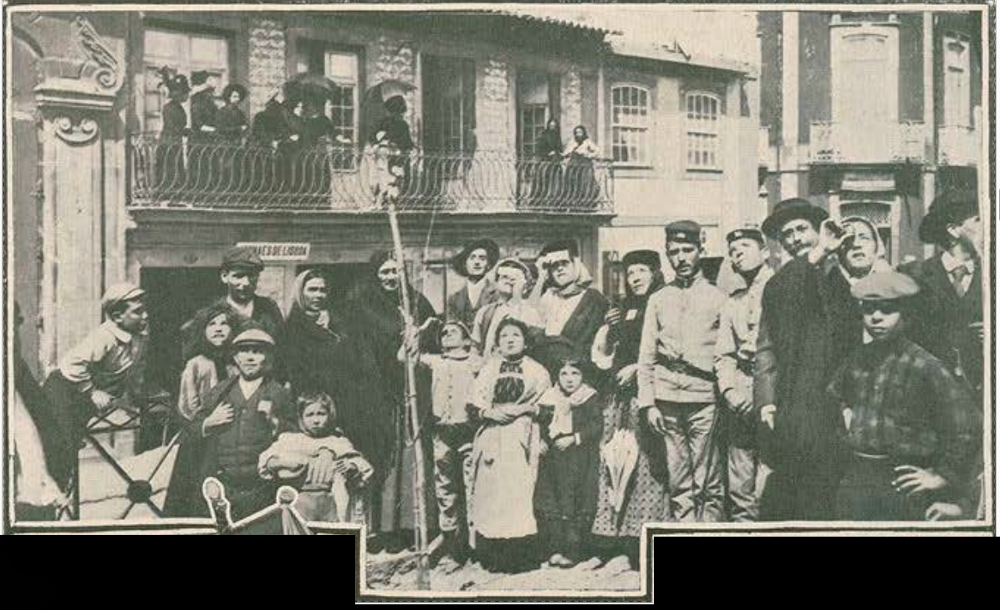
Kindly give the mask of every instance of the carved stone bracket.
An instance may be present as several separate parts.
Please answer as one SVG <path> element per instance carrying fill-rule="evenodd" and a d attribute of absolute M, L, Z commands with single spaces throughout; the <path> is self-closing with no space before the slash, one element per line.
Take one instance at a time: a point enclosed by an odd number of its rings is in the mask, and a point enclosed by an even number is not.
<path fill-rule="evenodd" d="M 122 63 L 114 51 L 98 33 L 88 19 L 82 16 L 78 16 L 74 19 L 73 26 L 74 35 L 78 47 L 86 58 L 89 65 L 85 69 L 98 86 L 113 93 L 118 89 L 122 79 Z"/>
<path fill-rule="evenodd" d="M 96 138 L 99 132 L 99 126 L 98 122 L 91 118 L 86 117 L 80 118 L 72 118 L 68 116 L 61 116 L 54 119 L 53 123 L 55 128 L 55 132 L 58 137 L 64 141 L 71 144 L 84 144 Z"/>

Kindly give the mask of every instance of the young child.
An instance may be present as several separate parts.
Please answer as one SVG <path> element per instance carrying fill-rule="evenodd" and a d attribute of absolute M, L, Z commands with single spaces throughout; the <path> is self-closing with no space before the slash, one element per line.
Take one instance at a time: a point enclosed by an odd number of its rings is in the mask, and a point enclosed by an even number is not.
<path fill-rule="evenodd" d="M 852 295 L 860 301 L 864 325 L 871 342 L 859 348 L 835 375 L 828 391 L 842 411 L 847 446 L 852 453 L 837 496 L 837 518 L 850 521 L 918 521 L 934 517 L 929 509 L 935 503 L 959 504 L 968 487 L 981 431 L 978 412 L 972 405 L 970 389 L 950 372 L 941 361 L 902 335 L 910 313 L 906 308 L 920 289 L 913 279 L 896 272 L 880 272 L 864 278 L 851 287 Z"/>
<path fill-rule="evenodd" d="M 474 532 L 477 556 L 485 569 L 503 572 L 517 572 L 537 568 L 532 545 L 537 529 L 533 500 L 541 446 L 537 416 L 537 401 L 551 386 L 550 376 L 542 365 L 526 356 L 528 327 L 518 319 L 508 318 L 499 324 L 497 336 L 498 355 L 488 360 L 478 378 L 470 409 L 479 426 L 473 445 L 472 457 L 470 526 Z"/>
<path fill-rule="evenodd" d="M 534 500 L 544 550 L 550 552 L 549 565 L 567 569 L 581 560 L 581 541 L 593 522 L 596 509 L 600 457 L 598 444 L 602 433 L 602 403 L 600 395 L 588 382 L 589 367 L 583 358 L 563 358 L 559 369 L 558 384 L 550 389 L 538 400 L 543 448 Z"/>
<path fill-rule="evenodd" d="M 475 428 L 470 421 L 467 406 L 471 401 L 477 373 L 482 366 L 482 359 L 475 355 L 470 331 L 461 321 L 450 321 L 440 328 L 441 355 L 419 354 L 419 364 L 430 369 L 432 376 L 433 440 L 435 475 L 435 491 L 438 509 L 438 522 L 444 542 L 440 552 L 458 565 L 465 563 L 468 553 L 467 483 L 465 479 L 470 469 L 470 459 Z M 409 349 L 411 356 L 417 357 L 419 339 L 415 334 L 399 352 L 401 361 L 404 355 L 403 349 Z"/>
<path fill-rule="evenodd" d="M 190 355 L 182 374 L 178 395 L 178 412 L 190 422 L 202 408 L 209 391 L 219 383 L 232 376 L 235 368 L 231 364 L 229 352 L 237 323 L 236 314 L 224 303 L 215 303 L 198 312 L 194 319 L 194 329 L 200 339 L 194 346 L 195 352 Z"/>
<path fill-rule="evenodd" d="M 297 401 L 300 431 L 282 433 L 271 446 L 260 455 L 258 469 L 261 477 L 268 480 L 275 479 L 292 483 L 300 489 L 299 499 L 295 507 L 306 520 L 342 523 L 362 523 L 364 511 L 361 491 L 372 475 L 373 468 L 336 426 L 336 408 L 332 399 L 324 392 L 300 396 Z M 324 450 L 332 452 L 336 459 L 336 473 L 330 488 L 314 486 L 306 478 L 306 471 L 310 460 Z"/>

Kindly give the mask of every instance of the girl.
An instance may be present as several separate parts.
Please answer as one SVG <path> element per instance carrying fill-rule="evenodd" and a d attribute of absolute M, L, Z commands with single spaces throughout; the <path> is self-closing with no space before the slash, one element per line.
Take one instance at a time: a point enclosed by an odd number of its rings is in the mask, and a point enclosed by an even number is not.
<path fill-rule="evenodd" d="M 262 478 L 296 481 L 301 493 L 295 507 L 305 519 L 312 521 L 326 521 L 338 523 L 362 523 L 364 511 L 361 492 L 373 473 L 373 468 L 336 426 L 336 409 L 333 400 L 327 394 L 318 393 L 300 396 L 297 402 L 299 413 L 299 432 L 284 433 L 259 457 L 259 472 Z M 316 486 L 306 481 L 306 472 L 310 460 L 318 456 L 322 450 L 333 453 L 337 464 L 332 486 Z"/>
<path fill-rule="evenodd" d="M 538 401 L 542 426 L 541 432 L 544 451 L 540 463 L 538 483 L 535 493 L 535 510 L 542 531 L 544 548 L 553 552 L 548 563 L 555 567 L 571 567 L 581 560 L 581 542 L 593 522 L 596 507 L 599 460 L 598 442 L 600 438 L 602 402 L 599 394 L 587 381 L 589 366 L 584 358 L 565 358 L 559 371 L 557 386 L 549 389 Z"/>
<path fill-rule="evenodd" d="M 536 567 L 530 548 L 537 531 L 533 502 L 541 444 L 536 417 L 538 399 L 552 384 L 543 366 L 525 355 L 528 330 L 524 323 L 515 319 L 506 319 L 498 327 L 498 356 L 491 359 L 480 373 L 470 407 L 471 413 L 480 425 L 473 444 L 471 474 L 470 530 L 474 533 L 477 554 L 484 568 L 492 571 L 511 572 L 527 571 Z"/>
<path fill-rule="evenodd" d="M 197 341 L 194 353 L 190 355 L 182 374 L 178 398 L 178 412 L 189 421 L 202 409 L 208 392 L 220 382 L 230 378 L 233 372 L 229 357 L 230 344 L 233 337 L 233 331 L 237 324 L 234 312 L 225 304 L 220 302 L 197 312 L 194 321 L 194 329 L 197 334 Z"/>

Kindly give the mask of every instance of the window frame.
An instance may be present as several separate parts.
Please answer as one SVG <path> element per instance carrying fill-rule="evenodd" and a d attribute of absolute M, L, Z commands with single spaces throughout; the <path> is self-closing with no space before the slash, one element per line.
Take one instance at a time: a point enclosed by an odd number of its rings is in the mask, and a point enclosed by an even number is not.
<path fill-rule="evenodd" d="M 717 93 L 704 89 L 693 89 L 684 90 L 683 97 L 684 153 L 684 165 L 687 172 L 696 173 L 723 173 L 724 169 L 722 144 L 724 131 L 722 124 L 726 116 L 724 98 Z M 710 165 L 692 161 L 692 137 L 703 138 L 705 142 L 711 142 L 711 148 L 699 149 L 696 153 L 704 152 L 712 155 L 713 163 Z M 708 112 L 699 113 L 695 110 L 696 118 L 692 117 L 691 99 L 701 99 L 703 104 L 707 101 L 710 107 L 714 105 L 714 113 Z M 696 117 L 709 116 L 707 124 L 704 119 Z"/>
<path fill-rule="evenodd" d="M 339 87 L 353 86 L 352 103 L 352 112 L 353 120 L 351 140 L 350 146 L 359 151 L 364 145 L 360 142 L 361 118 L 361 90 L 363 86 L 363 57 L 362 52 L 356 49 L 343 47 L 328 47 L 323 49 L 324 76 L 333 82 Z M 330 55 L 350 56 L 354 58 L 355 64 L 354 82 L 349 83 L 330 74 L 328 70 Z M 331 114 L 330 119 L 336 130 L 338 127 L 332 116 L 334 108 L 339 107 L 331 104 Z"/>
<path fill-rule="evenodd" d="M 609 88 L 610 132 L 610 154 L 612 163 L 615 167 L 628 168 L 653 168 L 652 137 L 654 125 L 654 114 L 652 106 L 653 94 L 651 87 L 635 82 L 624 81 L 615 83 Z M 615 93 L 622 90 L 634 90 L 645 96 L 645 113 L 628 113 L 629 116 L 642 117 L 631 121 L 620 121 L 616 112 L 616 106 L 640 108 L 636 104 L 615 104 Z M 629 146 L 617 143 L 616 136 L 620 130 L 640 134 L 640 142 L 635 146 L 637 158 L 621 160 L 617 158 L 617 150 L 622 149 L 628 150 Z"/>
<path fill-rule="evenodd" d="M 972 97 L 971 93 L 972 79 L 971 41 L 969 36 L 956 31 L 947 31 L 942 34 L 941 45 L 941 62 L 942 78 L 941 82 L 942 94 L 942 125 L 948 127 L 956 127 L 971 128 L 973 124 Z M 964 82 L 965 88 L 964 99 L 965 103 L 962 109 L 962 115 L 957 121 L 953 121 L 951 110 L 957 101 L 949 102 L 950 94 L 956 93 L 949 90 L 948 83 L 948 75 L 954 65 L 949 58 L 948 47 L 954 44 L 961 45 L 963 49 L 962 53 L 963 59 L 960 72 L 964 74 Z"/>

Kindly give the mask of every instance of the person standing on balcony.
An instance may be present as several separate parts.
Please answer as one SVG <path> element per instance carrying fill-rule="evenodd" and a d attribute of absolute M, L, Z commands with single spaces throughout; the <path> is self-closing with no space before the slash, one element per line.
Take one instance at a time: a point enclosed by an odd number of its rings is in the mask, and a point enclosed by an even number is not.
<path fill-rule="evenodd" d="M 758 437 L 761 460 L 773 471 L 760 495 L 760 520 L 770 521 L 831 519 L 841 464 L 837 432 L 839 415 L 824 391 L 838 365 L 838 346 L 861 340 L 854 332 L 855 324 L 843 329 L 844 316 L 836 315 L 829 277 L 832 256 L 842 249 L 850 234 L 829 225 L 827 212 L 804 199 L 794 198 L 780 202 L 761 227 L 767 236 L 780 242 L 792 259 L 770 281 L 764 290 L 753 385 L 755 407 L 763 424 Z M 849 333 L 849 339 L 838 340 L 839 333 Z"/>
<path fill-rule="evenodd" d="M 672 518 L 679 522 L 717 522 L 723 520 L 724 504 L 723 470 L 719 453 L 714 361 L 718 335 L 720 314 L 726 296 L 705 277 L 702 267 L 702 227 L 691 220 L 669 224 L 665 229 L 667 256 L 676 275 L 674 280 L 650 298 L 646 309 L 642 338 L 639 351 L 638 386 L 638 407 L 650 429 L 661 437 L 666 455 Z"/>
<path fill-rule="evenodd" d="M 453 270 L 466 279 L 465 286 L 449 296 L 447 303 L 447 314 L 449 319 L 459 321 L 469 328 L 473 327 L 478 311 L 484 307 L 499 300 L 495 283 L 490 275 L 500 259 L 500 248 L 492 239 L 480 239 L 466 244 L 462 251 L 454 257 L 452 264 Z"/>
<path fill-rule="evenodd" d="M 384 108 L 387 114 L 378 122 L 372 135 L 372 144 L 377 147 L 386 147 L 391 150 L 387 160 L 388 165 L 387 170 L 393 178 L 393 183 L 400 197 L 406 195 L 410 173 L 409 154 L 415 147 L 408 124 L 405 119 L 407 105 L 404 96 L 396 95 L 384 101 Z"/>
<path fill-rule="evenodd" d="M 568 143 L 563 152 L 563 157 L 567 159 L 565 188 L 562 192 L 563 197 L 558 201 L 552 203 L 556 207 L 579 209 L 591 209 L 596 206 L 600 191 L 595 175 L 594 163 L 600 156 L 600 150 L 590 138 L 587 130 L 583 125 L 579 125 L 573 129 L 573 139 Z"/>
<path fill-rule="evenodd" d="M 765 264 L 766 258 L 765 237 L 759 229 L 748 228 L 732 231 L 727 236 L 731 266 L 735 272 L 733 289 L 721 312 L 715 364 L 719 394 L 726 408 L 724 412 L 728 445 L 728 490 L 731 519 L 736 522 L 757 522 L 759 515 L 758 493 L 764 486 L 757 484 L 764 474 L 759 468 L 756 439 L 757 419 L 753 402 L 753 376 L 763 292 L 774 272 Z"/>
<path fill-rule="evenodd" d="M 545 129 L 535 142 L 536 168 L 532 185 L 532 204 L 536 207 L 544 207 L 557 203 L 561 192 L 562 168 L 561 164 L 564 147 L 558 120 L 550 117 Z"/>
<path fill-rule="evenodd" d="M 242 192 L 244 184 L 243 179 L 243 170 L 246 166 L 244 161 L 245 157 L 239 152 L 249 128 L 247 116 L 241 107 L 247 96 L 247 90 L 244 86 L 237 84 L 230 84 L 224 89 L 222 97 L 225 105 L 218 112 L 218 137 L 225 145 L 221 161 L 222 174 L 220 178 L 220 183 L 223 191 L 234 192 Z"/>
<path fill-rule="evenodd" d="M 190 76 L 193 88 L 191 96 L 191 120 L 192 130 L 189 155 L 189 178 L 193 181 L 192 188 L 196 191 L 203 191 L 216 188 L 219 177 L 216 174 L 220 166 L 218 162 L 218 152 L 213 145 L 218 143 L 218 107 L 216 103 L 216 93 L 217 77 L 206 71 L 196 71 Z"/>
<path fill-rule="evenodd" d="M 582 353 L 589 354 L 598 331 L 603 324 L 609 308 L 609 302 L 602 294 L 592 287 L 593 281 L 589 271 L 580 258 L 579 244 L 573 239 L 563 239 L 552 242 L 544 247 L 539 256 L 538 264 L 545 279 L 540 288 L 539 310 L 544 331 L 533 352 L 533 356 L 547 368 L 553 377 L 557 376 L 560 356 L 567 347 L 571 353 Z"/>
<path fill-rule="evenodd" d="M 188 117 L 184 104 L 189 99 L 190 87 L 186 76 L 174 73 L 171 69 L 164 67 L 159 72 L 169 99 L 162 107 L 162 129 L 156 152 L 156 187 L 158 191 L 170 191 L 182 189 L 186 182 L 184 151 L 184 138 L 189 134 Z"/>
<path fill-rule="evenodd" d="M 374 545 L 397 551 L 411 546 L 415 529 L 413 477 L 416 447 L 424 452 L 424 464 L 432 464 L 432 434 L 424 432 L 415 443 L 406 400 L 406 368 L 397 358 L 404 339 L 405 320 L 401 307 L 401 290 L 409 290 L 413 324 L 420 329 L 437 316 L 431 303 L 411 285 L 404 285 L 400 277 L 400 265 L 392 251 L 379 251 L 372 256 L 370 276 L 349 293 L 347 301 L 353 330 L 359 334 L 359 340 L 374 352 L 374 368 L 370 373 L 373 387 L 379 390 L 367 399 L 369 405 L 365 421 L 357 424 L 365 431 L 354 440 L 375 468 L 376 473 L 372 483 L 372 531 L 378 536 Z M 427 370 L 417 370 L 418 404 L 421 408 L 421 426 L 426 422 L 431 402 L 431 380 Z M 420 345 L 422 353 L 433 352 L 434 342 L 425 332 Z M 425 488 L 425 506 L 432 510 L 435 505 L 432 486 Z M 428 509 L 428 524 L 437 521 L 433 511 Z"/>

